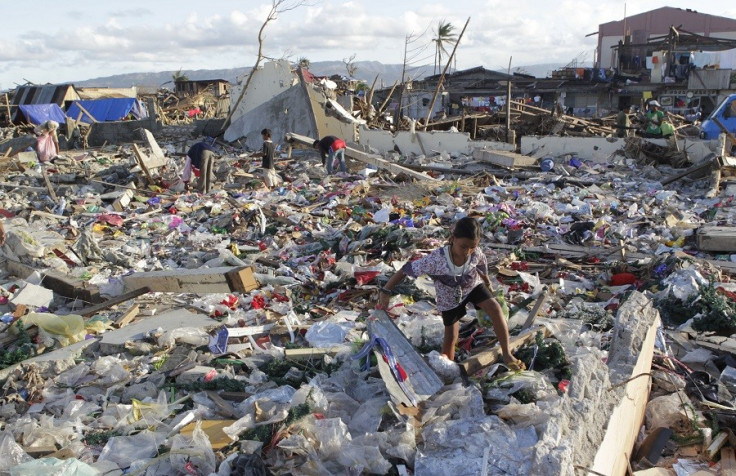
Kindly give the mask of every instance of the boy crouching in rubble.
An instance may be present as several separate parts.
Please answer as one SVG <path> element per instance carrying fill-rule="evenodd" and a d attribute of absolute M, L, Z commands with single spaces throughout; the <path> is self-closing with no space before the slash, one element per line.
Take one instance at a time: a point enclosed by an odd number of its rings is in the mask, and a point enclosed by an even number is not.
<path fill-rule="evenodd" d="M 524 364 L 513 356 L 509 350 L 509 335 L 507 325 L 500 306 L 491 294 L 485 255 L 479 248 L 481 230 L 479 222 L 469 216 L 457 221 L 452 230 L 448 244 L 419 259 L 407 263 L 391 277 L 384 287 L 380 289 L 377 309 L 386 309 L 394 288 L 407 276 L 416 277 L 427 274 L 432 278 L 435 286 L 437 308 L 441 312 L 444 325 L 444 336 L 441 353 L 454 362 L 456 344 L 458 343 L 459 321 L 466 313 L 466 304 L 471 303 L 491 317 L 494 331 L 499 341 L 506 365 L 513 370 L 523 369 Z"/>

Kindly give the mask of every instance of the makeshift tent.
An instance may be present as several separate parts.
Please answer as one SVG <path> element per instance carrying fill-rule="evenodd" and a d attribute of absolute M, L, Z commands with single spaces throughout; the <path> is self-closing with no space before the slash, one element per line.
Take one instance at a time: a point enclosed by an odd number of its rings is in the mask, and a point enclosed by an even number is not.
<path fill-rule="evenodd" d="M 20 110 L 27 121 L 32 124 L 37 125 L 49 120 L 53 120 L 61 124 L 65 122 L 66 115 L 60 107 L 56 104 L 36 104 L 34 105 L 19 105 Z"/>
<path fill-rule="evenodd" d="M 96 121 L 100 122 L 109 121 L 118 121 L 123 119 L 131 113 L 134 119 L 143 119 L 149 116 L 144 106 L 138 99 L 132 98 L 106 98 L 104 99 L 75 101 L 68 109 L 67 114 L 69 117 L 76 120 L 81 115 L 81 122 L 90 123 Z"/>

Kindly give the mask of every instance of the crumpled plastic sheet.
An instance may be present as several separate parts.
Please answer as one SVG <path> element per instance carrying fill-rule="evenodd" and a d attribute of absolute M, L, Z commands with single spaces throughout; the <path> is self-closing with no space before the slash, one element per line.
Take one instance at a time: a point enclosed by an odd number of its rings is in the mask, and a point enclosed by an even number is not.
<path fill-rule="evenodd" d="M 346 330 L 343 326 L 331 322 L 321 321 L 312 325 L 306 333 L 305 338 L 312 347 L 323 348 L 343 343 L 347 334 Z"/>
<path fill-rule="evenodd" d="M 201 422 L 198 422 L 191 436 L 179 435 L 175 435 L 171 441 L 171 466 L 183 474 L 195 472 L 199 474 L 207 475 L 215 472 L 216 466 L 216 459 L 209 438 L 201 428 Z"/>
<path fill-rule="evenodd" d="M 127 468 L 136 461 L 143 460 L 147 460 L 154 457 L 158 451 L 158 447 L 164 442 L 165 438 L 163 434 L 145 430 L 137 434 L 129 436 L 120 436 L 110 438 L 98 457 L 99 462 L 108 460 L 116 463 L 122 468 Z"/>
<path fill-rule="evenodd" d="M 19 464 L 34 460 L 32 459 L 15 440 L 11 434 L 4 432 L 0 433 L 0 455 L 3 455 L 0 459 L 0 471 L 6 471 Z"/>
<path fill-rule="evenodd" d="M 87 464 L 74 458 L 63 460 L 55 458 L 41 458 L 26 462 L 12 468 L 8 472 L 8 476 L 37 476 L 41 475 L 48 476 L 67 476 L 71 475 L 78 476 L 99 476 L 100 472 L 94 468 Z"/>
<path fill-rule="evenodd" d="M 287 385 L 255 394 L 237 405 L 236 409 L 238 413 L 244 415 L 229 426 L 223 428 L 223 432 L 233 440 L 237 440 L 238 436 L 245 431 L 261 425 L 282 421 L 287 417 L 289 408 L 292 406 L 292 400 L 296 390 L 292 387 Z M 255 413 L 255 406 L 257 403 L 267 408 L 268 412 L 259 419 Z"/>
<path fill-rule="evenodd" d="M 505 403 L 509 402 L 511 395 L 523 389 L 533 392 L 535 401 L 544 400 L 556 399 L 558 396 L 555 389 L 547 376 L 538 372 L 532 371 L 521 371 L 512 373 L 494 380 L 485 395 L 487 399 Z"/>
<path fill-rule="evenodd" d="M 495 415 L 484 417 L 479 417 L 440 422 L 425 427 L 422 433 L 423 444 L 417 451 L 415 462 L 415 474 L 420 474 L 424 476 L 456 474 L 487 474 L 491 476 L 530 474 L 532 447 L 522 447 L 517 439 L 517 433 Z"/>
<path fill-rule="evenodd" d="M 698 295 L 701 287 L 708 285 L 708 280 L 703 277 L 695 268 L 686 269 L 675 271 L 662 281 L 663 290 L 657 293 L 657 299 L 665 299 L 672 297 L 685 301 L 692 296 Z"/>

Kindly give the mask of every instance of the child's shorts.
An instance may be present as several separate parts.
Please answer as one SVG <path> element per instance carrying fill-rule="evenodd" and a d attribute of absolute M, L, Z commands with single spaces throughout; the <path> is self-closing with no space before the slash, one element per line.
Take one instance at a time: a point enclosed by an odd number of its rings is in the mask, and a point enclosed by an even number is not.
<path fill-rule="evenodd" d="M 472 303 L 477 309 L 479 304 L 493 297 L 489 289 L 486 284 L 482 283 L 474 288 L 462 301 L 457 307 L 446 311 L 442 311 L 442 318 L 445 326 L 451 326 L 456 322 L 466 315 L 466 307 L 468 303 Z"/>

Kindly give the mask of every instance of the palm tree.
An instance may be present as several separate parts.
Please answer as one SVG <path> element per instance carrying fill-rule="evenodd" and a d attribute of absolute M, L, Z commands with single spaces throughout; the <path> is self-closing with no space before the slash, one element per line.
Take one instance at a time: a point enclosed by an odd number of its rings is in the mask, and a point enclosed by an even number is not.
<path fill-rule="evenodd" d="M 436 37 L 431 40 L 435 45 L 435 66 L 434 73 L 437 74 L 438 68 L 442 70 L 442 53 L 449 54 L 445 45 L 453 45 L 457 40 L 457 35 L 452 31 L 456 28 L 449 22 L 443 20 L 438 23 L 436 34 Z"/>
<path fill-rule="evenodd" d="M 307 69 L 308 70 L 311 65 L 311 61 L 306 57 L 299 57 L 298 60 L 298 66 L 301 68 Z"/>
<path fill-rule="evenodd" d="M 178 71 L 172 74 L 172 78 L 175 83 L 181 81 L 188 81 L 189 79 L 187 75 L 183 73 L 181 67 Z"/>

